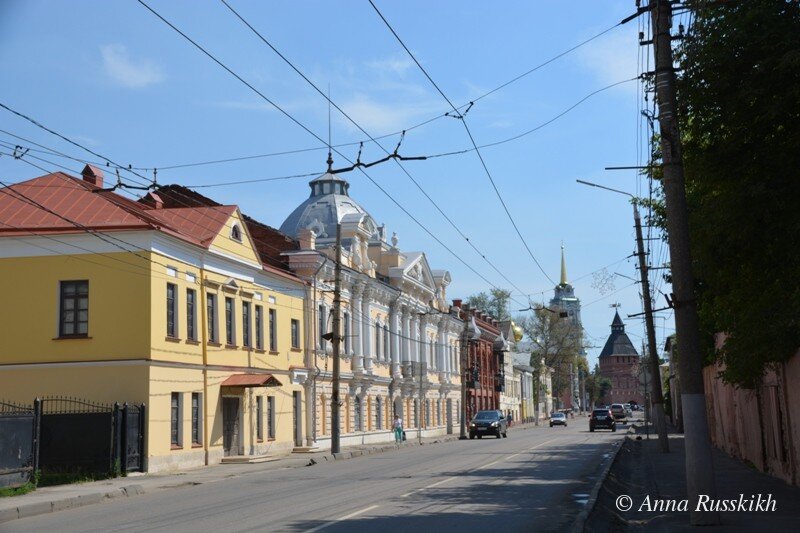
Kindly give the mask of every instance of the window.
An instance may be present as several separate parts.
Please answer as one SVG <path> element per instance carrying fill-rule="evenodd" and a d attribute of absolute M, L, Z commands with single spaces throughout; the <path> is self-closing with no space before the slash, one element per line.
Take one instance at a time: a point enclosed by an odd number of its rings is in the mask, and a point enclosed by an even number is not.
<path fill-rule="evenodd" d="M 300 349 L 300 340 L 299 321 L 296 319 L 291 319 L 291 347 L 296 349 Z"/>
<path fill-rule="evenodd" d="M 263 441 L 263 396 L 256 396 L 256 435 L 258 441 Z"/>
<path fill-rule="evenodd" d="M 381 359 L 381 341 L 380 339 L 381 327 L 377 322 L 375 325 L 375 351 L 376 359 L 379 360 Z"/>
<path fill-rule="evenodd" d="M 435 354 L 434 347 L 434 343 L 433 339 L 429 339 L 429 353 L 430 367 L 432 368 L 436 368 Z"/>
<path fill-rule="evenodd" d="M 231 232 L 231 238 L 239 242 L 243 242 L 242 241 L 241 229 L 238 224 L 234 224 L 232 227 Z"/>
<path fill-rule="evenodd" d="M 276 435 L 275 422 L 275 396 L 267 396 L 267 435 L 269 439 L 275 439 Z"/>
<path fill-rule="evenodd" d="M 361 398 L 356 395 L 354 405 L 354 417 L 355 431 L 362 431 L 362 405 Z"/>
<path fill-rule="evenodd" d="M 250 302 L 242 302 L 243 342 L 243 346 L 247 347 L 251 347 L 251 316 L 250 312 L 251 306 Z"/>
<path fill-rule="evenodd" d="M 202 434 L 201 429 L 201 393 L 192 393 L 191 404 L 192 426 L 192 445 L 201 445 Z"/>
<path fill-rule="evenodd" d="M 88 280 L 82 280 L 80 281 L 64 281 L 60 282 L 60 309 L 59 332 L 59 337 L 75 337 L 88 335 Z"/>
<path fill-rule="evenodd" d="M 382 414 L 383 406 L 382 399 L 379 395 L 376 400 L 376 429 L 383 429 L 383 412 Z"/>
<path fill-rule="evenodd" d="M 181 447 L 181 394 L 177 392 L 173 392 L 171 395 L 171 447 Z"/>
<path fill-rule="evenodd" d="M 208 328 L 208 337 L 210 343 L 217 343 L 217 328 L 216 305 L 216 294 L 207 294 L 206 297 Z"/>
<path fill-rule="evenodd" d="M 389 331 L 388 326 L 384 325 L 383 330 L 383 350 L 384 358 L 388 359 L 390 355 L 389 342 Z"/>
<path fill-rule="evenodd" d="M 186 295 L 187 307 L 187 339 L 192 340 L 197 340 L 196 329 L 196 291 L 193 289 L 187 289 Z"/>
<path fill-rule="evenodd" d="M 263 350 L 264 346 L 263 329 L 263 307 L 259 305 L 255 305 L 255 321 L 256 349 Z"/>
<path fill-rule="evenodd" d="M 345 312 L 343 316 L 343 323 L 344 351 L 345 355 L 350 355 L 350 348 L 351 344 L 350 339 L 350 317 L 349 313 Z"/>
<path fill-rule="evenodd" d="M 318 344 L 320 349 L 323 350 L 325 349 L 325 341 L 322 336 L 326 333 L 326 322 L 325 307 L 321 303 L 318 307 Z"/>
<path fill-rule="evenodd" d="M 225 297 L 225 316 L 226 338 L 226 344 L 230 346 L 235 345 L 235 315 L 233 298 L 229 297 Z"/>
<path fill-rule="evenodd" d="M 278 350 L 277 341 L 277 313 L 275 309 L 269 309 L 269 343 L 270 351 L 274 352 Z"/>
<path fill-rule="evenodd" d="M 167 321 L 166 325 L 167 329 L 167 336 L 177 338 L 178 336 L 176 320 L 177 320 L 177 285 L 171 283 L 167 283 L 167 297 L 166 301 L 167 309 Z"/>

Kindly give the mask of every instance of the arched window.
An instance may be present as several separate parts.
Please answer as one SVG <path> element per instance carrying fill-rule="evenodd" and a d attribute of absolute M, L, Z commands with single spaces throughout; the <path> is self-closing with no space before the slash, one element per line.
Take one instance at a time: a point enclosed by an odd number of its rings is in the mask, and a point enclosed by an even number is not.
<path fill-rule="evenodd" d="M 354 421 L 355 431 L 362 431 L 362 411 L 361 398 L 356 395 L 354 405 Z"/>
<path fill-rule="evenodd" d="M 242 242 L 242 238 L 241 229 L 239 225 L 234 223 L 231 229 L 231 238 L 239 242 Z"/>

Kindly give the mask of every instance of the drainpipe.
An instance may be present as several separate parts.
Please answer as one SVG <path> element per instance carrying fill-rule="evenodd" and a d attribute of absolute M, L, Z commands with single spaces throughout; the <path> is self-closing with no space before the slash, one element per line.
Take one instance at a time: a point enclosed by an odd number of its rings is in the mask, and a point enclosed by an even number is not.
<path fill-rule="evenodd" d="M 316 415 L 316 404 L 317 400 L 316 387 L 317 380 L 320 370 L 317 361 L 316 339 L 318 338 L 318 334 L 317 327 L 318 321 L 315 316 L 317 305 L 317 279 L 319 273 L 328 261 L 328 257 L 322 253 L 323 261 L 315 271 L 312 277 L 313 283 L 313 295 L 308 315 L 312 320 L 313 325 L 311 341 L 306 343 L 306 351 L 311 344 L 314 356 L 314 366 L 316 370 L 312 378 L 311 393 L 311 398 L 306 398 L 307 412 L 310 415 L 306 417 L 310 422 L 310 427 L 306 434 L 311 436 L 313 442 L 317 442 Z"/>
<path fill-rule="evenodd" d="M 205 282 L 206 276 L 203 266 L 200 266 L 200 301 L 196 303 L 200 306 L 201 324 L 201 343 L 203 370 L 203 423 L 202 427 L 203 433 L 204 465 L 209 465 L 209 452 L 210 442 L 209 437 L 211 430 L 209 427 L 208 408 L 208 356 L 207 347 L 208 333 L 207 329 L 208 325 L 207 315 Z M 201 265 L 204 265 L 205 254 L 201 254 Z"/>

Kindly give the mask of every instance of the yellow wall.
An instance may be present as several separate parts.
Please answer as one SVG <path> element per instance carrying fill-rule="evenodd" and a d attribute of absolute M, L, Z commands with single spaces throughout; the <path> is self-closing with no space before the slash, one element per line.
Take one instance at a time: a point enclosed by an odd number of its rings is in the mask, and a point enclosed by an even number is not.
<path fill-rule="evenodd" d="M 105 360 L 143 357 L 149 352 L 150 338 L 149 272 L 150 264 L 146 260 L 129 253 L 72 255 L 0 259 L 0 279 L 6 280 L 3 297 L 4 305 L 0 306 L 0 323 L 8 334 L 3 336 L 3 348 L 0 352 L 0 364 L 18 363 Z M 89 310 L 88 339 L 58 339 L 59 309 L 59 281 L 89 280 Z"/>

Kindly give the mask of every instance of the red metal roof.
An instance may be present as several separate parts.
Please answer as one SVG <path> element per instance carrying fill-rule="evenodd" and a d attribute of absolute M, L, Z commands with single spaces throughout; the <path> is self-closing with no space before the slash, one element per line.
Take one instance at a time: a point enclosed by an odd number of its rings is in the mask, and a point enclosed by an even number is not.
<path fill-rule="evenodd" d="M 221 387 L 249 387 L 272 386 L 280 386 L 282 385 L 272 374 L 235 374 L 230 376 L 220 384 Z"/>

